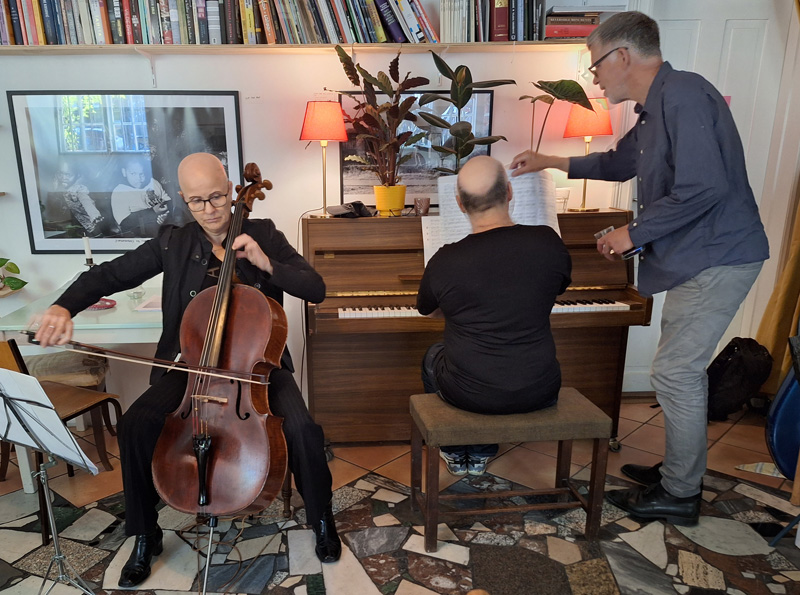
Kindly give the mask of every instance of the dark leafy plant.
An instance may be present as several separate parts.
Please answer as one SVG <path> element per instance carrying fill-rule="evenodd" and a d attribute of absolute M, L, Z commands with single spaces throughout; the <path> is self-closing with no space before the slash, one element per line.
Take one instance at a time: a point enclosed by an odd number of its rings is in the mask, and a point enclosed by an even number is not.
<path fill-rule="evenodd" d="M 558 81 L 538 81 L 538 83 L 531 83 L 536 87 L 546 93 L 536 96 L 524 95 L 519 98 L 521 100 L 527 99 L 531 101 L 532 107 L 531 134 L 531 143 L 530 147 L 533 151 L 536 101 L 540 101 L 549 104 L 539 132 L 538 141 L 536 147 L 538 153 L 541 142 L 546 122 L 553 104 L 557 100 L 562 100 L 578 104 L 587 109 L 594 111 L 594 109 L 580 84 L 573 80 L 563 79 Z"/>
<path fill-rule="evenodd" d="M 0 288 L 5 287 L 13 291 L 20 289 L 25 286 L 28 282 L 14 276 L 8 276 L 9 273 L 15 275 L 19 274 L 20 271 L 17 265 L 9 260 L 10 259 L 0 257 Z"/>
<path fill-rule="evenodd" d="M 450 102 L 457 110 L 457 121 L 452 124 L 440 117 L 424 111 L 419 111 L 419 116 L 432 126 L 449 131 L 452 142 L 446 142 L 441 146 L 432 146 L 434 150 L 443 155 L 452 155 L 455 159 L 455 169 L 440 167 L 435 168 L 436 171 L 451 174 L 458 173 L 464 159 L 470 155 L 478 145 L 490 145 L 501 140 L 508 140 L 503 136 L 474 137 L 471 123 L 467 121 L 462 121 L 462 110 L 469 102 L 475 89 L 486 89 L 509 84 L 516 84 L 515 80 L 509 79 L 473 82 L 470 69 L 464 65 L 460 65 L 454 70 L 450 68 L 444 60 L 435 53 L 431 51 L 436 66 L 439 72 L 451 82 L 449 97 L 439 93 L 424 93 L 419 102 L 421 107 L 440 99 Z"/>
<path fill-rule="evenodd" d="M 411 110 L 416 100 L 414 96 L 402 97 L 402 93 L 414 88 L 429 84 L 429 79 L 422 77 L 412 77 L 408 72 L 401 81 L 399 74 L 399 53 L 390 63 L 388 75 L 381 70 L 375 77 L 354 61 L 338 44 L 335 48 L 347 76 L 352 84 L 360 88 L 363 94 L 352 92 L 341 92 L 356 101 L 355 112 L 351 115 L 345 113 L 345 121 L 352 126 L 358 142 L 364 145 L 366 158 L 355 155 L 346 156 L 346 160 L 359 163 L 366 169 L 375 173 L 383 186 L 395 186 L 402 180 L 397 171 L 412 155 L 401 155 L 403 147 L 409 147 L 425 137 L 424 131 L 414 134 L 410 131 L 399 132 L 404 121 L 416 122 L 417 118 Z M 389 99 L 383 103 L 378 101 L 377 92 L 385 94 Z"/>

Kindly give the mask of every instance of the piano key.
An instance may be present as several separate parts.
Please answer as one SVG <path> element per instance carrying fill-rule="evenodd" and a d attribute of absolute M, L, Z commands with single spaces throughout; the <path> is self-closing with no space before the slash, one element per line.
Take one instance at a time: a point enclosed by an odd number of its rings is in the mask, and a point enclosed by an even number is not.
<path fill-rule="evenodd" d="M 630 304 L 604 298 L 588 300 L 557 300 L 552 310 L 553 313 L 595 312 L 626 311 L 631 309 Z M 389 307 L 352 307 L 338 308 L 338 318 L 384 318 L 417 317 L 423 316 L 414 308 L 403 306 L 393 306 Z"/>

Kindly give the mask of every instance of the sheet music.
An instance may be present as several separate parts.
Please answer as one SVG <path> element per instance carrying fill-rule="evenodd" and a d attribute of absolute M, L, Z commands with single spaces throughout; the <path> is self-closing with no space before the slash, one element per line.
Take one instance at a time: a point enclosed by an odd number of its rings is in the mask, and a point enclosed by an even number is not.
<path fill-rule="evenodd" d="M 512 185 L 513 197 L 509 209 L 512 220 L 516 223 L 526 225 L 548 225 L 560 235 L 555 204 L 555 184 L 551 175 L 546 172 L 530 173 L 515 177 L 511 177 L 509 170 L 508 174 Z M 456 201 L 456 177 L 439 178 L 439 217 L 423 217 L 422 222 L 424 259 L 426 265 L 431 257 L 444 244 L 457 242 L 472 232 L 468 216 L 460 210 Z"/>
<path fill-rule="evenodd" d="M 77 467 L 88 470 L 95 476 L 100 471 L 81 449 L 72 435 L 58 416 L 45 392 L 35 377 L 0 368 L 0 436 L 4 440 L 34 449 L 39 450 L 36 440 L 40 441 L 47 452 Z M 19 414 L 25 427 L 20 424 L 12 408 Z"/>

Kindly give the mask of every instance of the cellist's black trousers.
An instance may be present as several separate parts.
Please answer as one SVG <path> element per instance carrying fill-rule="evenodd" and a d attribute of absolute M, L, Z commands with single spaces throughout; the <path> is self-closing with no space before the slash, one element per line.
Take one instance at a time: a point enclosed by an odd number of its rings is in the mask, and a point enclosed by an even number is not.
<path fill-rule="evenodd" d="M 165 423 L 165 417 L 179 406 L 185 393 L 187 376 L 184 372 L 172 371 L 164 375 L 132 404 L 117 425 L 126 511 L 125 515 L 127 536 L 148 533 L 156 528 L 159 497 L 154 487 L 151 466 L 156 443 Z M 288 449 L 288 463 L 306 507 L 307 521 L 311 524 L 318 523 L 332 497 L 331 486 L 332 481 L 325 456 L 323 430 L 312 419 L 291 372 L 284 369 L 275 369 L 270 373 L 268 394 L 271 413 L 283 418 L 283 427 Z"/>

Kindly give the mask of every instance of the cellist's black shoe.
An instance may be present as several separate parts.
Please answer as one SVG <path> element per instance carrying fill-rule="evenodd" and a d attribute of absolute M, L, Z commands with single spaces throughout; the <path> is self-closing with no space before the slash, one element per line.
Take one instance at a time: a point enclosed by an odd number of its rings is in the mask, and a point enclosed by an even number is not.
<path fill-rule="evenodd" d="M 137 535 L 132 553 L 122 570 L 118 583 L 119 587 L 128 588 L 138 585 L 148 578 L 152 569 L 150 567 L 152 558 L 162 553 L 163 549 L 163 531 L 158 527 L 156 530 L 150 533 Z"/>
<path fill-rule="evenodd" d="M 640 486 L 634 488 L 607 492 L 606 497 L 612 504 L 627 512 L 636 519 L 649 520 L 663 519 L 674 525 L 691 526 L 698 524 L 701 499 L 701 492 L 691 497 L 678 497 L 669 493 L 659 482 L 646 487 Z"/>
<path fill-rule="evenodd" d="M 312 527 L 316 536 L 316 543 L 315 552 L 319 560 L 324 563 L 330 563 L 335 562 L 340 558 L 341 552 L 341 542 L 336 530 L 334 518 L 331 505 L 329 505 L 320 521 Z"/>
<path fill-rule="evenodd" d="M 637 482 L 644 485 L 651 485 L 660 482 L 662 477 L 660 471 L 662 463 L 660 462 L 653 466 L 639 465 L 630 463 L 622 466 L 621 470 L 623 474 Z"/>

